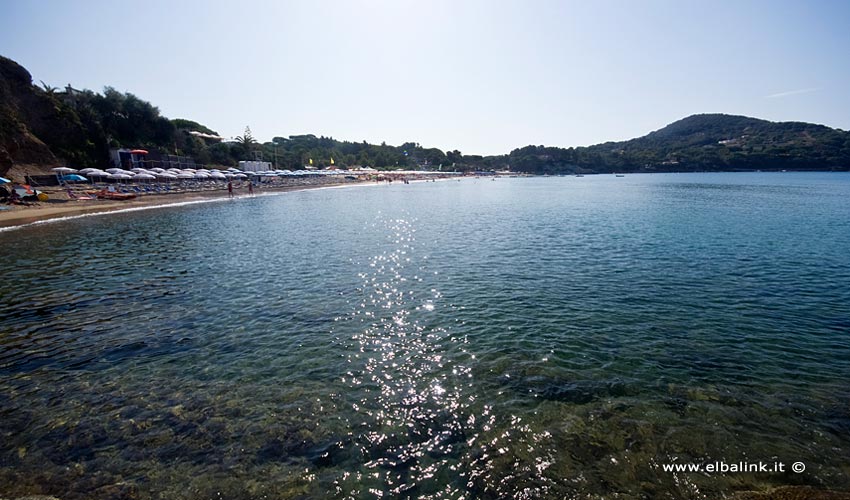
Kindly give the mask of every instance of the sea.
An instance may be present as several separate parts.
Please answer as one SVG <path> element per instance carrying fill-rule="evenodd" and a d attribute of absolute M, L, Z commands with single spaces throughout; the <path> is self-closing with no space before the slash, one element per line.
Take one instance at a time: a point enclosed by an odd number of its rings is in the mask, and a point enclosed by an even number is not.
<path fill-rule="evenodd" d="M 44 493 L 64 500 L 89 499 L 467 498 L 714 499 L 790 485 L 836 490 L 850 490 L 850 173 L 757 172 L 476 178 L 309 190 L 53 221 L 0 231 L 0 498 Z"/>

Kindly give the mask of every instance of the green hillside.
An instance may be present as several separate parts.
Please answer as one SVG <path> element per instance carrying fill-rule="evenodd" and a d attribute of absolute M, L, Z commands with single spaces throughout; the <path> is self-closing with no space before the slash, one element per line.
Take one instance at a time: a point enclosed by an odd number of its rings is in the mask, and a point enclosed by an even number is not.
<path fill-rule="evenodd" d="M 307 134 L 276 137 L 270 142 L 259 144 L 246 126 L 245 133 L 232 141 L 223 141 L 214 130 L 189 119 L 170 119 L 162 116 L 156 107 L 134 95 L 107 87 L 101 92 L 35 85 L 27 69 L 0 55 L 0 176 L 16 165 L 91 167 L 106 167 L 111 147 L 139 148 L 192 157 L 201 165 L 234 166 L 241 160 L 263 159 L 274 162 L 279 168 L 300 169 L 311 163 L 317 167 L 330 166 L 368 166 L 383 169 L 410 168 L 441 168 L 463 170 L 487 170 L 502 169 L 541 174 L 625 172 L 748 170 L 850 170 L 850 133 L 820 125 L 796 122 L 776 123 L 747 117 L 718 114 L 693 115 L 637 139 L 575 148 L 528 146 L 497 156 L 464 155 L 459 151 L 424 147 L 413 141 L 397 146 L 346 141 Z"/>
<path fill-rule="evenodd" d="M 703 114 L 688 117 L 642 137 L 622 142 L 610 142 L 588 147 L 572 148 L 550 148 L 539 146 L 530 146 L 512 151 L 508 156 L 512 167 L 526 171 L 540 173 L 603 172 L 699 171 L 736 170 L 848 170 L 850 166 L 850 133 L 815 124 L 795 122 L 772 122 L 748 117 L 719 114 Z"/>

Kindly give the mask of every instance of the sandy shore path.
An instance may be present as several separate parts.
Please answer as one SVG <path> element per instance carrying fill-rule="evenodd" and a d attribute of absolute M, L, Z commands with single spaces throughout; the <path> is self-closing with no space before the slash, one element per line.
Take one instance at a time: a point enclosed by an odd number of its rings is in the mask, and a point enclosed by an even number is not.
<path fill-rule="evenodd" d="M 7 210 L 0 211 L 0 229 L 24 225 L 45 220 L 137 208 L 165 206 L 190 202 L 223 199 L 229 197 L 226 189 L 215 190 L 162 194 L 147 194 L 131 200 L 122 201 L 106 200 L 80 200 L 64 199 L 55 199 L 30 206 L 8 206 Z M 257 195 L 354 184 L 362 184 L 362 182 L 338 183 L 323 183 L 298 184 L 259 188 L 255 191 Z M 234 196 L 239 197 L 248 196 L 246 188 L 234 190 Z M 55 193 L 51 193 L 51 198 L 58 197 Z"/>

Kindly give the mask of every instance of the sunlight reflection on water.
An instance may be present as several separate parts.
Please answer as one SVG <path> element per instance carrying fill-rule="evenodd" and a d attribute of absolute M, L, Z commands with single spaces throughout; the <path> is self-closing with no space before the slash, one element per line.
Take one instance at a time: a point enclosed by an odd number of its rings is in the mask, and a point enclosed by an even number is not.
<path fill-rule="evenodd" d="M 840 465 L 847 459 L 850 277 L 847 181 L 809 176 L 632 176 L 625 178 L 526 179 L 377 187 L 353 194 L 335 190 L 71 220 L 0 234 L 8 258 L 0 316 L 0 489 L 6 496 L 48 491 L 66 500 L 99 497 L 107 485 L 124 485 L 142 498 L 367 498 L 385 495 L 424 498 L 497 498 L 720 497 L 736 489 L 788 483 L 786 476 L 709 476 L 664 473 L 658 464 L 670 461 L 779 457 L 803 460 L 812 466 L 796 482 L 837 488 L 849 486 Z M 377 214 L 376 206 L 399 207 Z"/>

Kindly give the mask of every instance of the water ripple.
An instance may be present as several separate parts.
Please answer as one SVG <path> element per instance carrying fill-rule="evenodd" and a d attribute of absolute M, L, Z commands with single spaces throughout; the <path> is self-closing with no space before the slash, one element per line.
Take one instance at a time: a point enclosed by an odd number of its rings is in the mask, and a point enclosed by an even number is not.
<path fill-rule="evenodd" d="M 64 221 L 0 234 L 8 259 L 0 301 L 0 489 L 11 497 L 44 492 L 68 499 L 134 496 L 142 498 L 374 498 L 718 498 L 739 490 L 795 483 L 838 489 L 850 487 L 841 464 L 848 461 L 850 346 L 850 237 L 846 217 L 850 183 L 835 175 L 711 175 L 510 179 L 390 186 L 356 192 L 322 191 Z M 794 479 L 779 475 L 708 476 L 664 473 L 663 462 L 747 460 L 804 460 L 810 469 Z"/>

